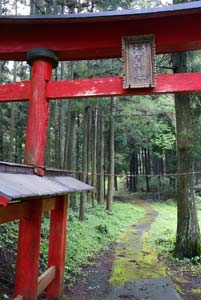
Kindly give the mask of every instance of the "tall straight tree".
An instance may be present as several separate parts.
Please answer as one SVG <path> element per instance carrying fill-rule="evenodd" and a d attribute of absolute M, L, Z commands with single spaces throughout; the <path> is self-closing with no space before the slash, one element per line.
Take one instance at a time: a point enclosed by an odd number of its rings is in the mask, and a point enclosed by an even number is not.
<path fill-rule="evenodd" d="M 105 149 L 104 140 L 104 119 L 102 106 L 100 104 L 99 108 L 99 112 L 98 119 L 99 117 L 98 124 L 98 130 L 99 128 L 98 137 L 99 141 L 98 146 L 98 153 L 97 168 L 98 172 L 97 181 L 97 189 L 98 189 L 97 193 L 98 199 L 98 203 L 102 205 L 104 204 L 104 147 Z"/>
<path fill-rule="evenodd" d="M 87 138 L 88 132 L 87 128 L 88 118 L 88 107 L 86 107 L 85 110 L 83 122 L 83 137 L 82 154 L 82 181 L 85 182 L 87 181 Z M 82 192 L 80 195 L 80 203 L 79 216 L 79 220 L 82 221 L 84 220 L 84 204 L 86 201 L 86 192 Z"/>
<path fill-rule="evenodd" d="M 106 208 L 111 214 L 112 210 L 113 195 L 114 185 L 114 120 L 113 116 L 114 108 L 114 97 L 111 97 L 110 109 L 110 113 L 109 132 L 109 166 L 108 185 L 108 190 L 107 197 Z"/>
<path fill-rule="evenodd" d="M 96 107 L 94 111 L 92 111 L 92 146 L 92 186 L 96 186 L 97 181 L 96 178 L 97 168 L 96 164 L 97 158 L 97 109 Z M 95 202 L 96 192 L 94 191 L 92 191 L 92 206 L 95 206 Z"/>
<path fill-rule="evenodd" d="M 177 233 L 175 251 L 175 256 L 179 258 L 199 256 L 201 255 L 200 232 L 198 222 L 197 212 L 195 200 L 194 187 L 194 175 L 193 177 L 194 165 L 193 155 L 189 146 L 191 142 L 192 123 L 191 102 L 190 96 L 186 94 L 176 94 L 175 97 L 176 121 L 177 151 L 177 171 L 180 174 L 177 179 L 177 199 L 178 203 L 177 224 Z M 181 72 L 188 72 L 187 63 L 187 55 L 186 51 L 181 53 L 176 53 L 172 55 L 174 72 L 176 73 Z M 175 3 L 187 2 L 183 0 L 174 0 Z"/>

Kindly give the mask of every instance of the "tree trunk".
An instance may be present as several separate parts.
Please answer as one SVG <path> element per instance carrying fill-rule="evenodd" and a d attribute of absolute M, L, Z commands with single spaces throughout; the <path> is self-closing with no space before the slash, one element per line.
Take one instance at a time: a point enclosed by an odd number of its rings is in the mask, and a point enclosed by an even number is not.
<path fill-rule="evenodd" d="M 87 128 L 88 114 L 86 109 L 85 111 L 83 123 L 83 133 L 82 158 L 82 181 L 85 182 L 86 182 L 87 178 L 87 137 L 88 131 L 87 133 Z M 84 220 L 84 204 L 86 201 L 86 192 L 82 192 L 80 196 L 80 203 L 79 216 L 79 220 L 82 221 Z"/>
<path fill-rule="evenodd" d="M 133 168 L 134 160 L 134 156 L 132 152 L 130 159 L 130 164 L 129 168 L 130 166 L 130 170 L 129 185 L 129 191 L 134 192 L 135 187 L 135 183 L 134 181 L 135 177 L 132 175 L 134 175 Z"/>
<path fill-rule="evenodd" d="M 104 118 L 101 110 L 99 113 L 100 113 L 99 118 L 100 118 L 99 139 L 99 153 L 98 162 L 99 166 L 98 171 L 99 172 L 98 177 L 99 182 L 98 185 L 98 203 L 102 205 L 104 204 Z"/>
<path fill-rule="evenodd" d="M 118 178 L 116 174 L 114 177 L 114 185 L 115 191 L 118 191 Z"/>
<path fill-rule="evenodd" d="M 72 104 L 70 100 L 68 103 L 67 113 L 66 130 L 65 142 L 64 149 L 64 169 L 69 169 L 68 163 L 69 153 L 68 154 L 69 149 L 69 145 L 71 137 L 70 138 L 71 122 L 71 110 Z"/>
<path fill-rule="evenodd" d="M 87 132 L 88 130 L 87 137 L 87 182 L 90 186 L 92 181 L 91 175 L 92 159 L 92 125 L 92 111 L 90 107 L 89 107 L 87 115 L 88 122 L 87 123 Z M 92 197 L 92 193 L 91 191 L 87 193 L 87 200 L 90 204 Z"/>
<path fill-rule="evenodd" d="M 80 173 L 81 169 L 81 149 L 80 132 L 80 112 L 78 111 L 76 115 L 77 123 L 77 131 L 76 148 L 76 178 L 79 180 L 81 180 L 81 171 Z"/>
<path fill-rule="evenodd" d="M 114 185 L 114 144 L 114 121 L 113 117 L 114 105 L 114 97 L 111 97 L 110 117 L 109 140 L 109 169 L 108 184 L 108 188 L 107 199 L 106 208 L 111 214 L 112 210 L 113 195 Z"/>
<path fill-rule="evenodd" d="M 133 150 L 130 157 L 130 174 L 129 187 L 129 191 L 134 192 L 136 192 L 137 191 L 136 180 L 137 179 L 135 175 L 137 175 L 136 164 L 136 155 L 135 150 Z"/>
<path fill-rule="evenodd" d="M 99 162 L 100 156 L 100 126 L 101 119 L 100 112 L 100 104 L 97 109 L 97 137 L 96 158 L 97 156 L 96 163 L 96 168 L 97 172 L 96 181 L 97 199 L 97 200 L 99 204 L 99 200 L 98 193 L 99 195 L 100 178 L 100 160 Z"/>
<path fill-rule="evenodd" d="M 68 162 L 67 164 L 70 171 L 72 171 L 71 177 L 76 177 L 76 117 L 75 112 L 71 112 L 71 117 L 70 115 L 71 120 L 70 125 L 70 136 L 69 143 L 68 158 Z M 74 211 L 76 207 L 76 198 L 74 193 L 72 193 L 69 198 L 70 202 L 70 206 Z"/>
<path fill-rule="evenodd" d="M 150 176 L 149 160 L 149 153 L 148 155 L 149 149 L 147 152 L 147 149 L 144 149 L 144 158 L 145 170 L 146 186 L 146 192 L 150 192 L 150 187 L 149 180 L 150 182 L 150 178 L 149 174 Z"/>
<path fill-rule="evenodd" d="M 96 186 L 96 176 L 97 170 L 96 166 L 97 154 L 97 112 L 96 108 L 94 112 L 93 110 L 92 118 L 92 122 L 93 128 L 92 135 L 92 183 L 91 181 L 92 186 Z M 95 206 L 95 200 L 96 192 L 94 191 L 92 191 L 92 206 Z"/>
<path fill-rule="evenodd" d="M 192 116 L 191 112 L 190 99 L 189 95 L 176 94 L 175 97 L 176 121 L 177 149 L 177 172 L 180 174 L 184 174 L 177 177 L 177 199 L 178 203 L 177 224 L 177 233 L 175 251 L 175 256 L 179 258 L 198 256 L 200 256 L 201 251 L 200 242 L 200 235 L 194 191 L 193 170 L 194 165 L 193 160 L 193 156 L 189 146 L 191 142 L 190 139 L 192 128 Z M 187 72 L 187 53 L 183 52 L 184 53 L 177 53 L 172 55 L 175 73 L 180 72 Z"/>

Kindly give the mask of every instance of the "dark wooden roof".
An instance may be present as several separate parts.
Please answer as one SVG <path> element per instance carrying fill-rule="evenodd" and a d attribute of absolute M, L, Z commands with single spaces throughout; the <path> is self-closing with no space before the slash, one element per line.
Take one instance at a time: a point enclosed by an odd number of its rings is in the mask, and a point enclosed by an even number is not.
<path fill-rule="evenodd" d="M 57 15 L 16 16 L 0 16 L 0 60 L 26 60 L 27 51 L 35 47 L 42 47 L 49 48 L 56 52 L 60 60 L 70 60 L 91 59 L 112 58 L 121 57 L 122 53 L 122 37 L 136 35 L 153 34 L 155 38 L 157 54 L 201 49 L 201 35 L 200 31 L 201 25 L 201 0 L 187 3 L 163 7 L 134 10 L 123 10 L 85 14 Z"/>
<path fill-rule="evenodd" d="M 0 172 L 4 173 L 23 174 L 28 174 L 32 175 L 36 173 L 34 171 L 35 167 L 36 166 L 31 165 L 21 164 L 6 162 L 0 161 Z M 73 174 L 74 173 L 67 170 L 64 170 L 46 167 L 41 168 L 44 170 L 46 176 L 54 176 L 52 175 L 59 176 L 72 176 Z"/>
<path fill-rule="evenodd" d="M 9 22 L 24 22 L 22 21 L 36 22 L 37 20 L 41 23 L 50 22 L 79 22 L 79 21 L 83 22 L 84 20 L 87 22 L 103 20 L 103 21 L 107 18 L 112 19 L 116 18 L 118 19 L 138 18 L 142 19 L 151 16 L 162 16 L 160 15 L 166 16 L 170 14 L 182 14 L 186 12 L 190 13 L 196 11 L 201 11 L 201 1 L 196 1 L 192 2 L 188 2 L 180 4 L 150 8 L 121 10 L 90 13 L 65 14 L 56 15 L 31 15 L 27 16 L 23 15 L 17 16 L 0 16 L 0 23 Z"/>
<path fill-rule="evenodd" d="M 94 189 L 93 187 L 78 180 L 66 174 L 70 174 L 67 171 L 50 169 L 47 169 L 46 174 L 43 178 L 34 174 L 34 167 L 32 166 L 23 165 L 7 163 L 0 162 L 0 205 L 1 203 L 1 197 L 4 197 L 8 202 L 12 201 L 21 200 L 27 200 L 40 197 L 46 198 L 51 197 L 58 195 L 63 195 L 68 193 L 85 191 Z M 5 206 L 5 200 L 4 203 Z"/>

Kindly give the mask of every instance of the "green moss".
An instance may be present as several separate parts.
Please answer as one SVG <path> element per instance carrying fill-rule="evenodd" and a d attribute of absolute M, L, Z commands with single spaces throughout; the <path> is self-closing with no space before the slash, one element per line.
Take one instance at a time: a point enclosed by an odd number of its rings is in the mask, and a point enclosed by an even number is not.
<path fill-rule="evenodd" d="M 191 292 L 193 294 L 201 294 L 201 289 L 197 288 L 198 289 L 192 289 Z"/>
<path fill-rule="evenodd" d="M 149 205 L 141 203 L 141 205 L 145 210 L 145 217 L 138 223 L 137 228 L 132 226 L 129 227 L 119 236 L 118 245 L 116 249 L 114 267 L 112 275 L 109 282 L 115 286 L 122 286 L 126 283 L 141 278 L 155 278 L 166 277 L 165 270 L 166 272 L 166 267 L 163 263 L 158 261 L 157 256 L 157 252 L 153 251 L 150 247 L 149 240 L 149 228 L 155 217 L 155 212 Z"/>
<path fill-rule="evenodd" d="M 178 275 L 176 276 L 171 276 L 175 279 L 173 280 L 179 283 L 187 283 L 189 282 L 185 279 L 181 277 L 178 277 Z"/>
<path fill-rule="evenodd" d="M 180 295 L 185 295 L 185 293 L 182 288 L 178 285 L 177 284 L 173 284 L 173 285 L 177 291 Z M 181 300 L 182 300 L 182 299 L 181 298 Z"/>

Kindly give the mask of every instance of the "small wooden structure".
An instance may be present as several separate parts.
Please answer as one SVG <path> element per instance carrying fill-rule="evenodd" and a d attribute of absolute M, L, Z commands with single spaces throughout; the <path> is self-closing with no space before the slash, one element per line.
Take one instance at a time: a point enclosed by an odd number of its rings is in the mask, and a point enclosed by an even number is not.
<path fill-rule="evenodd" d="M 21 220 L 17 260 L 16 273 L 15 299 L 34 299 L 42 293 L 46 289 L 47 296 L 51 295 L 50 299 L 59 299 L 62 292 L 66 245 L 66 231 L 67 209 L 67 195 L 68 193 L 92 190 L 93 188 L 86 184 L 72 177 L 66 172 L 61 170 L 47 169 L 43 169 L 44 175 L 43 177 L 35 175 L 34 167 L 29 165 L 23 165 L 0 162 L 0 206 L 0 224 L 16 220 Z M 41 221 L 42 213 L 51 211 L 51 221 L 49 243 L 48 269 L 37 280 L 38 274 L 38 268 L 40 249 Z"/>
<path fill-rule="evenodd" d="M 47 299 L 60 299 L 62 291 L 65 249 L 67 199 L 65 190 L 69 179 L 47 178 L 44 167 L 44 158 L 48 117 L 49 100 L 122 95 L 121 96 L 195 92 L 201 92 L 201 73 L 156 74 L 156 80 L 151 80 L 141 88 L 128 88 L 131 86 L 123 86 L 123 77 L 111 77 L 55 81 L 51 79 L 52 69 L 57 67 L 58 60 L 73 60 L 111 58 L 122 57 L 122 39 L 126 37 L 136 40 L 141 39 L 144 35 L 153 37 L 155 53 L 158 54 L 201 49 L 201 1 L 194 2 L 158 8 L 88 14 L 48 16 L 22 16 L 16 17 L 0 16 L 0 60 L 27 60 L 32 67 L 31 80 L 12 84 L 0 85 L 0 101 L 4 102 L 23 101 L 29 101 L 29 105 L 25 149 L 25 163 L 31 165 L 31 172 L 45 178 L 36 178 L 36 175 L 15 175 L 7 173 L 0 176 L 0 188 L 1 193 L 0 223 L 9 221 L 16 218 L 20 218 L 18 253 L 17 259 L 15 289 L 15 300 L 36 300 L 39 292 L 47 287 L 46 291 Z M 40 245 L 41 215 L 43 211 L 51 210 L 49 257 L 49 270 L 38 280 L 38 264 Z M 44 187 L 38 199 L 32 199 L 25 193 L 28 201 L 22 201 L 14 205 L 13 201 L 19 198 L 13 186 L 6 184 L 6 192 L 3 192 L 3 181 L 4 176 L 15 181 L 28 180 L 28 187 L 34 179 L 36 189 L 44 182 Z M 54 190 L 48 197 L 45 191 L 50 182 Z M 24 177 L 32 176 L 30 181 Z M 153 62 L 149 60 L 153 70 Z M 141 78 L 138 73 L 137 79 Z M 32 194 L 35 189 L 31 188 Z"/>

